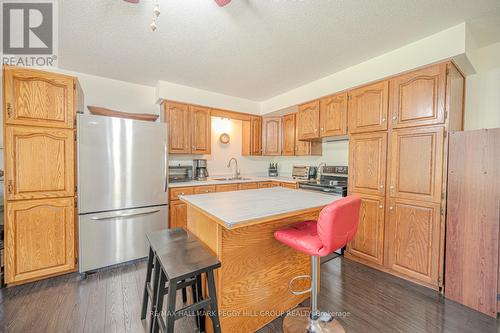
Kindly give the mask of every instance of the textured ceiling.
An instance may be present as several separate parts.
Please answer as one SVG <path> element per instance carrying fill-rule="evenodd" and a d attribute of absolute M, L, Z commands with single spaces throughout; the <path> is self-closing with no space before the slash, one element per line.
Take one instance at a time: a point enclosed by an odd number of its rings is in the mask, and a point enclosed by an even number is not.
<path fill-rule="evenodd" d="M 152 0 L 143 0 L 137 5 L 118 0 L 64 0 L 59 2 L 60 15 L 59 66 L 66 69 L 148 85 L 155 85 L 158 79 L 253 100 L 261 101 L 368 59 L 464 21 L 477 20 L 486 14 L 500 13 L 500 0 L 495 0 L 234 0 L 226 7 L 220 8 L 211 0 L 159 0 L 161 12 L 156 33 L 149 30 L 152 14 Z M 484 21 L 476 21 L 480 27 L 484 28 Z"/>

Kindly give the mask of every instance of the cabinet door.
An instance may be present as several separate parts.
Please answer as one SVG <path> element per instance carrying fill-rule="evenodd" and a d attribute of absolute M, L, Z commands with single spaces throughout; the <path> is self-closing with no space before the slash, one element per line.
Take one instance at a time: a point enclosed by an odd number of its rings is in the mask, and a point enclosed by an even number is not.
<path fill-rule="evenodd" d="M 251 117 L 250 122 L 251 141 L 250 139 L 251 147 L 250 154 L 255 156 L 256 155 L 262 155 L 262 118 L 260 117 Z"/>
<path fill-rule="evenodd" d="M 189 106 L 184 104 L 174 103 L 169 102 L 164 104 L 165 111 L 168 124 L 168 132 L 169 140 L 168 144 L 169 148 L 169 153 L 174 154 L 191 154 L 191 128 L 189 123 L 190 119 Z"/>
<path fill-rule="evenodd" d="M 398 128 L 437 124 L 443 124 L 445 119 L 445 107 L 446 63 L 444 63 L 399 76 L 391 80 L 391 93 L 390 110 L 392 128 Z"/>
<path fill-rule="evenodd" d="M 191 152 L 193 154 L 211 154 L 211 121 L 210 110 L 206 108 L 194 106 L 190 106 L 191 124 L 191 145 L 192 143 Z"/>
<path fill-rule="evenodd" d="M 381 132 L 379 133 L 359 134 L 351 135 L 349 145 L 349 179 L 348 184 L 350 193 L 360 193 L 384 196 L 385 190 L 386 161 L 387 155 L 387 133 Z"/>
<path fill-rule="evenodd" d="M 387 231 L 388 244 L 387 263 L 389 268 L 406 275 L 414 279 L 438 287 L 439 258 L 440 226 L 440 204 L 417 202 L 412 200 L 396 199 L 389 199 L 388 233 Z"/>
<path fill-rule="evenodd" d="M 263 121 L 263 155 L 281 155 L 281 117 L 269 117 L 267 118 L 263 118 L 262 123 Z"/>
<path fill-rule="evenodd" d="M 441 203 L 443 164 L 444 132 L 444 128 L 440 127 L 420 128 L 396 130 L 391 133 L 390 148 L 390 160 L 389 193 L 391 197 L 403 198 L 417 200 L 432 201 L 437 203 Z"/>
<path fill-rule="evenodd" d="M 373 196 L 369 196 L 361 194 L 354 194 L 361 197 L 362 201 L 360 211 L 358 230 L 353 240 L 349 243 L 348 248 L 349 253 L 352 255 L 377 264 L 382 265 L 383 263 L 384 235 L 384 201 L 385 201 L 384 197 Z"/>
<path fill-rule="evenodd" d="M 282 155 L 287 156 L 295 156 L 295 148 L 296 134 L 295 136 L 296 129 L 295 114 L 290 114 L 283 117 L 282 120 L 283 142 L 282 147 L 283 147 L 282 151 Z"/>
<path fill-rule="evenodd" d="M 49 129 L 33 127 L 13 126 L 6 126 L 6 149 L 5 154 L 6 178 L 6 200 L 30 199 L 41 198 L 74 196 L 75 192 L 74 173 L 74 163 L 75 159 L 74 152 L 74 131 L 69 129 Z"/>
<path fill-rule="evenodd" d="M 17 283 L 28 280 L 34 280 L 40 278 L 70 271 L 75 268 L 75 231 L 74 198 L 58 198 L 56 199 L 47 199 L 6 202 L 6 217 L 5 226 L 6 237 L 5 241 L 6 275 L 6 283 Z"/>
<path fill-rule="evenodd" d="M 74 128 L 75 106 L 74 100 L 75 96 L 74 87 L 74 79 L 68 76 L 28 69 L 5 67 L 4 72 L 5 97 L 4 114 L 5 124 L 12 125 L 24 125 L 50 127 L 65 128 Z"/>
<path fill-rule="evenodd" d="M 347 134 L 347 93 L 344 93 L 327 97 L 320 99 L 320 133 L 321 137 L 340 136 Z"/>
<path fill-rule="evenodd" d="M 298 140 L 307 140 L 316 139 L 320 137 L 319 125 L 320 109 L 320 105 L 319 100 L 308 103 L 300 105 L 298 114 L 297 118 L 298 134 Z"/>
<path fill-rule="evenodd" d="M 175 228 L 179 227 L 186 228 L 187 226 L 187 204 L 181 201 L 173 201 L 175 202 L 170 202 L 170 209 L 169 228 Z"/>
<path fill-rule="evenodd" d="M 384 81 L 379 83 L 374 84 L 356 89 L 349 92 L 348 113 L 349 111 L 349 133 L 355 133 L 368 132 L 386 130 L 387 128 L 388 100 L 388 81 Z"/>

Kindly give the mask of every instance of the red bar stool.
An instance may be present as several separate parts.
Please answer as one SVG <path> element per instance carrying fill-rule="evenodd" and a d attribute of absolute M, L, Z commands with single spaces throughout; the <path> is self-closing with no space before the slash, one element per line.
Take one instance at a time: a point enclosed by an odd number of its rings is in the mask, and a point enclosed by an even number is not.
<path fill-rule="evenodd" d="M 284 332 L 302 332 L 316 333 L 345 332 L 341 325 L 329 315 L 320 312 L 317 306 L 318 284 L 318 272 L 319 258 L 330 254 L 343 247 L 353 238 L 357 231 L 361 201 L 359 197 L 351 195 L 331 203 L 320 212 L 318 221 L 306 221 L 295 224 L 285 229 L 278 230 L 274 234 L 275 238 L 282 243 L 296 250 L 311 255 L 312 275 L 311 288 L 301 292 L 291 291 L 295 295 L 311 292 L 311 307 L 309 317 L 299 315 L 287 316 L 284 321 L 283 326 Z M 290 281 L 290 286 L 294 280 L 310 276 L 299 276 Z M 297 313 L 303 313 L 306 309 L 302 308 L 295 311 Z"/>

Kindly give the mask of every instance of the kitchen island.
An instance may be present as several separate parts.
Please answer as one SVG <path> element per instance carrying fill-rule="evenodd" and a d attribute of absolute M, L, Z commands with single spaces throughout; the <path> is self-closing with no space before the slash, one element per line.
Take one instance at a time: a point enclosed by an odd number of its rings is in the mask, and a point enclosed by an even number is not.
<path fill-rule="evenodd" d="M 287 311 L 293 308 L 307 298 L 308 294 L 297 296 L 290 293 L 288 289 L 289 282 L 293 277 L 310 273 L 310 257 L 280 243 L 274 239 L 274 231 L 300 221 L 316 220 L 322 207 L 342 197 L 319 193 L 275 187 L 273 188 L 183 196 L 179 198 L 188 205 L 187 216 L 187 228 L 201 240 L 218 258 L 222 263 L 222 267 L 216 271 L 216 283 L 222 332 L 254 332 Z M 309 284 L 296 284 L 294 288 L 305 289 Z"/>

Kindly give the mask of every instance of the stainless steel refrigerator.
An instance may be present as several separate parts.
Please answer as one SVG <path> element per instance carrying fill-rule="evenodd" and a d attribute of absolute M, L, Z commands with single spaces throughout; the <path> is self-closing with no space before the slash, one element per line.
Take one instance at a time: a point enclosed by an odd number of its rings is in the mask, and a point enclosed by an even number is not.
<path fill-rule="evenodd" d="M 168 226 L 168 210 L 167 187 L 168 175 L 166 126 L 161 123 L 148 122 L 92 115 L 79 114 L 77 118 L 78 176 L 79 258 L 79 271 L 82 273 L 147 256 L 148 249 L 145 235 L 147 231 L 163 229 Z"/>

